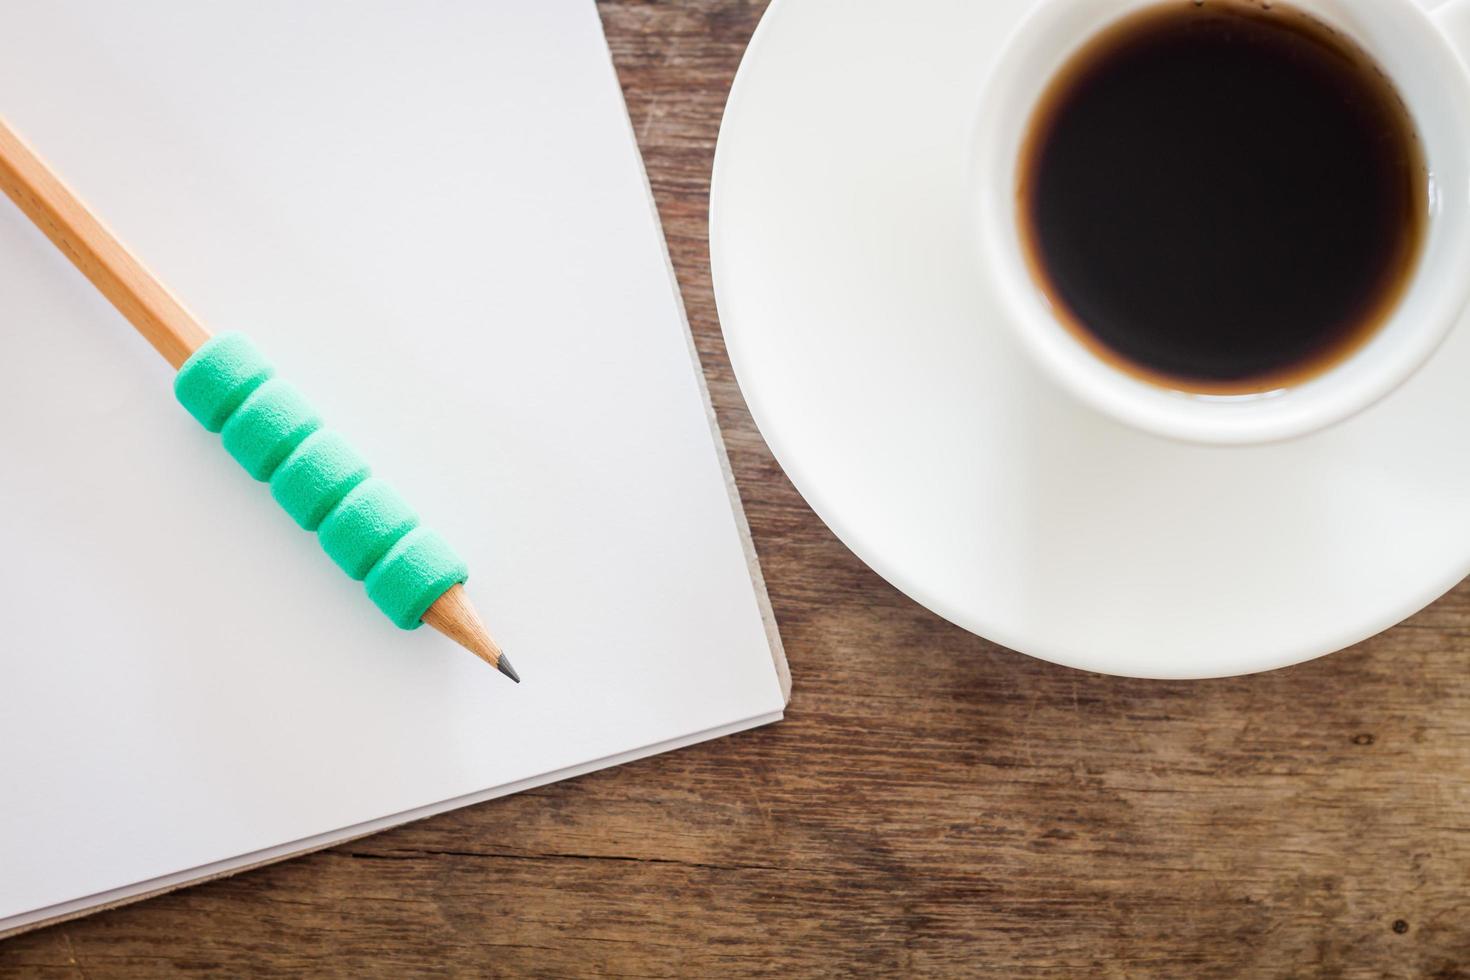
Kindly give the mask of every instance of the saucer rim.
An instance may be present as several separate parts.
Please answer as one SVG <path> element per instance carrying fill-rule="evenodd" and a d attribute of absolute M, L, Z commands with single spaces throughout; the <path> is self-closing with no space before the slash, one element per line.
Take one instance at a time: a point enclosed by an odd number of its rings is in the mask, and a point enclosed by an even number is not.
<path fill-rule="evenodd" d="M 774 458 L 801 497 L 838 540 L 877 575 L 909 599 L 961 629 L 1029 658 L 1073 669 L 1110 676 L 1165 681 L 1222 679 L 1280 670 L 1306 663 L 1352 647 L 1400 624 L 1449 593 L 1470 574 L 1470 549 L 1459 566 L 1387 611 L 1352 626 L 1322 631 L 1318 641 L 1254 656 L 1247 651 L 1227 662 L 1223 657 L 1196 664 L 1181 656 L 1180 670 L 1132 670 L 1119 667 L 1116 657 L 1062 648 L 1016 635 L 1003 625 L 941 600 L 900 570 L 861 529 L 842 519 L 823 497 L 819 481 L 804 469 L 799 455 L 787 443 L 776 413 L 771 412 L 759 383 L 758 357 L 746 349 L 729 297 L 737 290 L 724 242 L 726 223 L 721 219 L 722 176 L 732 155 L 740 153 L 733 133 L 744 110 L 744 95 L 777 23 L 796 0 L 771 0 L 751 37 L 733 79 L 722 115 L 712 164 L 707 219 L 711 285 L 722 337 L 737 384 L 753 420 Z M 1450 332 L 1464 328 L 1463 319 Z"/>

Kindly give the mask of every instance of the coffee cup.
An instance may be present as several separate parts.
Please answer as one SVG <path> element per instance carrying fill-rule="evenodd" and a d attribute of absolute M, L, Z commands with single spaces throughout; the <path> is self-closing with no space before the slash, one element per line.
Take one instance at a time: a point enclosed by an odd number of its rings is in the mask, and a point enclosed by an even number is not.
<path fill-rule="evenodd" d="M 1454 0 L 1428 12 L 1410 0 L 1308 0 L 1248 5 L 1244 0 L 1041 0 L 1005 45 L 984 86 L 974 122 L 968 166 L 974 189 L 980 265 L 1002 303 L 1006 324 L 1030 357 L 1060 388 L 1098 412 L 1154 435 L 1203 444 L 1248 445 L 1300 437 L 1343 421 L 1386 397 L 1415 374 L 1450 333 L 1470 298 L 1470 76 L 1458 52 L 1470 52 L 1470 0 Z M 1381 73 L 1412 130 L 1415 157 L 1412 253 L 1403 262 L 1368 323 L 1337 355 L 1317 357 L 1309 369 L 1261 373 L 1259 380 L 1154 371 L 1087 327 L 1094 314 L 1127 337 L 1130 294 L 1111 306 L 1063 288 L 1038 265 L 1035 218 L 1027 189 L 1038 122 L 1073 64 L 1130 21 L 1192 10 L 1249 17 L 1258 28 L 1310 29 L 1361 54 L 1372 71 Z M 1277 274 L 1290 274 L 1297 253 L 1309 273 L 1352 292 L 1354 262 L 1367 261 L 1348 253 L 1339 266 L 1316 262 L 1326 227 L 1302 236 L 1302 214 L 1281 212 L 1282 233 L 1271 240 Z M 1085 224 L 1086 239 L 1099 262 L 1139 245 L 1139 230 L 1121 221 Z M 1161 313 L 1146 327 L 1157 332 L 1223 329 L 1209 320 L 1216 307 L 1185 289 L 1183 310 L 1196 310 L 1173 320 Z M 1259 299 L 1265 320 L 1241 327 L 1254 330 L 1252 344 L 1275 328 L 1291 334 L 1294 297 L 1277 301 L 1274 295 Z M 1088 269 L 1089 253 L 1061 250 L 1081 265 L 1080 281 L 1110 283 L 1108 270 Z M 1145 243 L 1167 257 L 1166 228 Z M 1290 167 L 1294 161 L 1265 154 L 1260 167 Z M 1154 287 L 1140 279 L 1131 296 L 1136 299 Z M 1363 249 L 1373 247 L 1375 232 L 1362 228 Z M 1250 279 L 1239 277 L 1238 289 L 1252 290 Z M 1158 303 L 1141 303 L 1139 309 L 1163 310 Z M 1333 306 L 1323 321 L 1342 314 Z M 1345 203 L 1362 204 L 1355 193 Z"/>

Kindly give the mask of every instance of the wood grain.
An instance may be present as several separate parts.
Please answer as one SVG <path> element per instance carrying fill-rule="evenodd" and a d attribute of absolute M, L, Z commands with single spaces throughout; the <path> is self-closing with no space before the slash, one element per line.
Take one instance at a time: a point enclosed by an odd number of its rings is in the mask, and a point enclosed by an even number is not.
<path fill-rule="evenodd" d="M 641 977 L 843 975 L 1314 977 L 1470 977 L 1470 595 L 1464 586 L 1405 625 L 1339 656 L 1267 676 L 1194 684 L 1114 680 L 1044 665 L 961 632 L 907 601 L 853 558 L 805 507 L 772 460 L 750 421 L 725 358 L 711 297 L 704 226 L 709 167 L 724 95 L 762 4 L 723 0 L 669 3 L 605 2 L 601 8 L 790 658 L 796 697 L 784 724 L 429 820 L 313 856 L 43 931 L 0 944 L 0 974 L 60 978 L 280 975 L 609 975 Z"/>

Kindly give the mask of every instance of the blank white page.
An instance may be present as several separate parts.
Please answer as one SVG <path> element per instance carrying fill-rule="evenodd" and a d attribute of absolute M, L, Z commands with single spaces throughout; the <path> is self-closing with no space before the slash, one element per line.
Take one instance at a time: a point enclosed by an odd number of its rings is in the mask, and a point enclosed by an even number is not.
<path fill-rule="evenodd" d="M 783 704 L 778 652 L 731 489 L 619 88 L 592 0 L 235 0 L 197 4 L 163 0 L 12 0 L 0 38 L 0 112 L 207 325 L 245 331 L 470 563 L 469 591 L 526 681 L 518 686 L 430 630 L 400 632 L 174 400 L 171 370 L 9 202 L 0 197 L 0 879 L 0 931 L 779 717 Z"/>

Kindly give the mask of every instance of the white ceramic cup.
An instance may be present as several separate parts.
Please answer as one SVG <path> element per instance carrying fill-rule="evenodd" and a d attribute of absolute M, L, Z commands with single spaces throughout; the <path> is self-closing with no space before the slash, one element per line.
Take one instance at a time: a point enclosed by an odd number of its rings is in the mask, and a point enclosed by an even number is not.
<path fill-rule="evenodd" d="M 1470 77 L 1458 51 L 1470 55 L 1470 0 L 1451 0 L 1429 13 L 1411 0 L 1281 0 L 1281 5 L 1307 13 L 1349 37 L 1383 68 L 1404 100 L 1421 139 L 1426 168 L 1428 215 L 1420 257 L 1400 300 L 1373 337 L 1344 361 L 1301 383 L 1269 392 L 1241 395 L 1206 395 L 1172 390 L 1134 376 L 1098 357 L 1059 320 L 1024 258 L 1017 188 L 1024 139 L 1038 102 L 1057 72 L 1079 48 L 1109 25 L 1137 10 L 1192 0 L 1042 0 L 1006 44 L 985 85 L 974 124 L 970 173 L 976 184 L 980 256 L 1017 338 L 1047 374 L 1088 406 L 1140 429 L 1167 437 L 1208 444 L 1253 444 L 1293 438 L 1330 426 L 1372 405 L 1411 377 L 1450 332 L 1470 298 Z"/>

